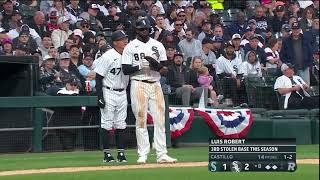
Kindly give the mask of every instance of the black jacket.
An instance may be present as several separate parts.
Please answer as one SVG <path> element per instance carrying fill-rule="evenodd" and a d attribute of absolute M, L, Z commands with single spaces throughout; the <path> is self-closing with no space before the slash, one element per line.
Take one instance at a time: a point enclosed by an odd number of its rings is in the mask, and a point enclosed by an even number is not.
<path fill-rule="evenodd" d="M 178 69 L 176 65 L 170 65 L 168 68 L 168 72 L 167 77 L 168 83 L 174 91 L 177 88 L 181 87 L 184 85 L 192 85 L 194 88 L 199 86 L 197 79 L 197 72 L 191 69 L 190 69 L 184 65 L 182 65 L 182 71 L 184 75 L 184 81 L 183 83 L 179 77 L 179 73 Z"/>

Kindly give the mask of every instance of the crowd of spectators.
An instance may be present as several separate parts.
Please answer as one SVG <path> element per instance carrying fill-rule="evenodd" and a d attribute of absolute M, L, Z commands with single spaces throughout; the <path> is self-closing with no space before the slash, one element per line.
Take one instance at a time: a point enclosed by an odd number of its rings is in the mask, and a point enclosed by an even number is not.
<path fill-rule="evenodd" d="M 190 105 L 191 99 L 200 97 L 203 88 L 207 88 L 210 101 L 215 106 L 223 95 L 227 102 L 237 105 L 246 102 L 246 93 L 244 85 L 244 77 L 262 77 L 267 75 L 278 76 L 282 75 L 281 68 L 283 63 L 293 63 L 296 74 L 300 76 L 308 86 L 319 84 L 319 0 L 307 1 L 283 0 L 218 0 L 214 1 L 194 0 L 177 0 L 173 1 L 153 0 L 130 0 L 126 1 L 102 0 L 41 0 L 1 0 L 0 33 L 0 54 L 8 56 L 22 56 L 33 55 L 39 57 L 40 90 L 44 93 L 50 95 L 56 95 L 69 90 L 74 94 L 94 94 L 95 78 L 94 68 L 96 60 L 106 51 L 111 48 L 109 38 L 112 32 L 116 30 L 124 30 L 130 40 L 136 38 L 133 25 L 136 19 L 142 16 L 147 17 L 151 23 L 150 36 L 164 44 L 167 54 L 167 66 L 161 70 L 163 90 L 166 93 L 175 93 L 178 98 L 182 98 L 182 105 Z"/>

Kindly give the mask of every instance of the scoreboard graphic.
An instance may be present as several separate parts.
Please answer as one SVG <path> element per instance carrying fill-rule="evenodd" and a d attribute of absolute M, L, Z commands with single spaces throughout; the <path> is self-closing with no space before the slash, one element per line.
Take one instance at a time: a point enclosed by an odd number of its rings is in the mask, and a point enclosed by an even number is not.
<path fill-rule="evenodd" d="M 296 158 L 296 139 L 209 139 L 209 160 L 208 167 L 209 171 L 214 172 L 248 172 L 252 171 L 269 172 L 293 172 L 297 169 Z"/>

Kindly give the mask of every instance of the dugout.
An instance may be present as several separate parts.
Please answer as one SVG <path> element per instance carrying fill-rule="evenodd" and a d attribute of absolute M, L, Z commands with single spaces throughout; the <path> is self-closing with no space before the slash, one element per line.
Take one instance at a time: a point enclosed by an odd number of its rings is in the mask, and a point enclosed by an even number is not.
<path fill-rule="evenodd" d="M 0 63 L 0 97 L 6 97 L 29 96 L 34 96 L 37 89 L 38 75 L 39 68 L 38 63 L 38 57 L 34 56 L 26 56 L 22 57 L 14 56 L 1 56 Z M 28 127 L 32 126 L 33 110 L 32 108 L 0 108 L 0 128 L 19 128 Z M 0 138 L 0 152 L 17 151 L 28 151 L 30 147 L 32 134 L 30 131 L 0 131 L 0 137 L 6 137 L 4 138 Z"/>

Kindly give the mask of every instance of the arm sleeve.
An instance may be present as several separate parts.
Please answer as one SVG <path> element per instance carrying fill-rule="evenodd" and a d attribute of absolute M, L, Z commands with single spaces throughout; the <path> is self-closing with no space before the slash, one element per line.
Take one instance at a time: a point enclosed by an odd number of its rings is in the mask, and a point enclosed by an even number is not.
<path fill-rule="evenodd" d="M 139 67 L 140 66 L 134 66 L 127 64 L 122 64 L 122 68 L 124 75 L 129 75 L 134 73 L 140 70 Z"/>
<path fill-rule="evenodd" d="M 132 58 L 133 60 L 133 58 L 129 51 L 128 45 L 124 50 L 122 54 L 121 60 L 123 73 L 126 75 L 129 75 L 134 73 L 140 70 L 141 68 L 138 66 L 133 66 Z"/>
<path fill-rule="evenodd" d="M 103 85 L 102 81 L 104 77 L 98 74 L 96 74 L 96 80 L 95 78 L 96 82 L 96 87 L 95 85 L 96 89 L 96 90 L 98 98 L 103 98 L 103 93 L 102 89 Z"/>

